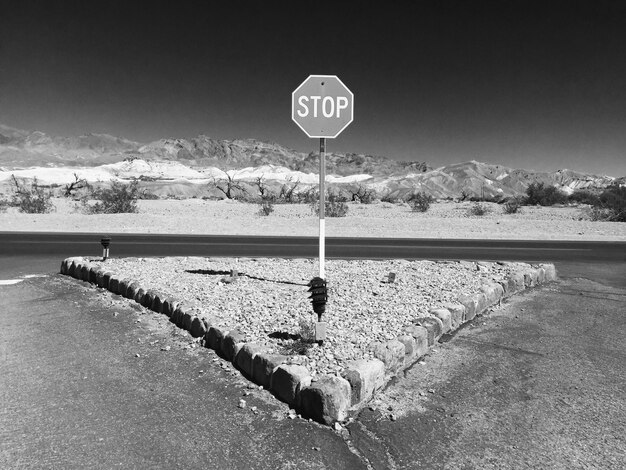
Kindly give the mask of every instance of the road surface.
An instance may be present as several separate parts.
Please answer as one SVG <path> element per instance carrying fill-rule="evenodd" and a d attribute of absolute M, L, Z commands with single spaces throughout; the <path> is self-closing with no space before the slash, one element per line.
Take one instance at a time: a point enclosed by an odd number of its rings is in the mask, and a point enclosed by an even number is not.
<path fill-rule="evenodd" d="M 326 237 L 326 256 L 330 258 L 353 258 L 388 259 L 392 258 L 419 259 L 514 260 L 521 261 L 565 261 L 575 259 L 579 261 L 615 261 L 626 262 L 626 242 L 501 240 L 376 238 Z M 318 237 L 281 237 L 138 234 L 108 234 L 112 239 L 110 248 L 111 256 L 193 256 L 316 257 L 318 253 Z M 56 255 L 60 258 L 79 255 L 97 256 L 103 252 L 100 243 L 101 235 L 90 233 L 0 232 L 0 255 Z"/>
<path fill-rule="evenodd" d="M 191 348 L 191 340 L 157 314 L 144 313 L 125 300 L 56 273 L 60 263 L 59 256 L 4 256 L 0 257 L 0 281 L 21 281 L 15 284 L 0 283 L 0 468 L 202 468 L 237 469 L 316 468 L 339 469 L 488 468 L 622 469 L 626 446 L 626 358 L 623 339 L 626 335 L 626 262 L 557 262 L 561 281 L 522 295 L 494 312 L 479 318 L 397 380 L 340 433 L 302 419 L 288 419 L 288 408 L 261 389 L 249 389 L 246 381 L 205 348 Z M 239 408 L 239 399 L 245 399 L 245 408 Z"/>

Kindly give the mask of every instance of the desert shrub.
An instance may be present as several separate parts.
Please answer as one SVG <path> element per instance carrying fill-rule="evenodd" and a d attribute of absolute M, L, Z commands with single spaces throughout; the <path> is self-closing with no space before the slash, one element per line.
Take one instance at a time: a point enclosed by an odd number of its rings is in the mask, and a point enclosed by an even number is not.
<path fill-rule="evenodd" d="M 300 180 L 293 181 L 291 177 L 287 177 L 284 184 L 281 186 L 277 200 L 279 202 L 289 204 L 298 203 L 300 199 L 298 192 L 295 192 L 300 184 Z"/>
<path fill-rule="evenodd" d="M 10 206 L 10 202 L 4 199 L 0 199 L 0 213 L 6 212 L 8 207 Z"/>
<path fill-rule="evenodd" d="M 16 178 L 12 175 L 12 179 L 15 186 L 11 205 L 18 207 L 19 211 L 32 214 L 42 214 L 51 212 L 54 207 L 51 201 L 51 192 L 40 186 L 39 186 L 37 178 L 34 178 L 29 188 L 24 184 L 20 184 Z"/>
<path fill-rule="evenodd" d="M 261 199 L 259 211 L 259 215 L 265 216 L 269 216 L 274 210 L 275 199 L 276 199 L 273 195 L 265 194 Z"/>
<path fill-rule="evenodd" d="M 289 335 L 289 338 L 284 340 L 279 344 L 280 352 L 287 355 L 304 355 L 312 347 L 315 340 L 315 328 L 313 318 L 305 318 L 303 315 L 298 322 L 298 329 L 296 333 L 297 334 Z"/>
<path fill-rule="evenodd" d="M 567 202 L 567 196 L 555 187 L 551 185 L 547 186 L 542 182 L 534 182 L 529 185 L 526 190 L 526 197 L 524 201 L 525 205 L 532 205 L 551 206 L 555 204 L 562 204 Z"/>
<path fill-rule="evenodd" d="M 408 198 L 408 202 L 413 212 L 426 212 L 430 207 L 430 205 L 433 201 L 433 197 L 423 192 L 418 192 L 420 193 L 413 194 Z"/>
<path fill-rule="evenodd" d="M 468 210 L 468 215 L 473 216 L 481 216 L 485 215 L 488 211 L 488 208 L 484 205 L 480 203 L 477 202 L 472 204 Z"/>
<path fill-rule="evenodd" d="M 342 194 L 333 192 L 329 192 L 326 198 L 325 205 L 325 216 L 332 217 L 343 217 L 347 215 L 348 211 L 348 206 L 346 202 L 346 198 Z M 310 203 L 312 212 L 319 216 L 319 200 L 316 200 Z"/>
<path fill-rule="evenodd" d="M 312 187 L 307 190 L 299 193 L 299 198 L 300 202 L 311 205 L 317 203 L 319 200 L 319 191 L 316 187 Z"/>
<path fill-rule="evenodd" d="M 142 200 L 156 200 L 160 199 L 159 196 L 153 193 L 146 190 L 145 190 L 143 191 L 142 191 L 138 198 Z M 197 198 L 197 196 L 193 194 L 192 198 Z"/>
<path fill-rule="evenodd" d="M 138 182 L 134 181 L 129 184 L 113 181 L 110 188 L 95 190 L 92 194 L 92 198 L 98 200 L 94 205 L 87 207 L 88 212 L 94 214 L 133 213 L 137 213 L 137 203 L 140 193 L 138 187 Z"/>
<path fill-rule="evenodd" d="M 351 200 L 354 202 L 359 202 L 363 204 L 370 204 L 374 202 L 377 198 L 377 194 L 375 190 L 367 187 L 361 184 L 359 184 L 356 189 L 351 189 Z"/>
<path fill-rule="evenodd" d="M 516 198 L 511 198 L 504 203 L 503 208 L 503 212 L 506 214 L 514 214 L 518 212 L 521 206 L 520 201 Z"/>
<path fill-rule="evenodd" d="M 395 204 L 402 201 L 401 200 L 398 196 L 393 196 L 391 192 L 388 192 L 380 197 L 381 202 L 386 202 L 394 204 Z"/>
<path fill-rule="evenodd" d="M 626 187 L 624 187 L 613 185 L 604 190 L 599 197 L 599 202 L 592 208 L 596 210 L 598 216 L 602 216 L 604 217 L 595 220 L 604 220 L 611 221 L 626 222 Z"/>
<path fill-rule="evenodd" d="M 578 190 L 569 195 L 567 199 L 571 203 L 584 204 L 593 205 L 597 205 L 600 201 L 599 196 L 590 192 L 586 190 Z"/>

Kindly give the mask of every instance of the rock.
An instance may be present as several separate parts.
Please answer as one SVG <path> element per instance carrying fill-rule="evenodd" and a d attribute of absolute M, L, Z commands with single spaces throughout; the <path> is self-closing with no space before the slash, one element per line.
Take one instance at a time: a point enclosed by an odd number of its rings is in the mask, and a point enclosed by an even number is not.
<path fill-rule="evenodd" d="M 172 314 L 179 304 L 179 301 L 170 297 L 167 297 L 163 302 L 162 311 L 166 316 L 171 317 Z"/>
<path fill-rule="evenodd" d="M 118 294 L 119 292 L 119 285 L 120 279 L 118 275 L 111 275 L 109 279 L 108 288 L 108 290 L 114 294 Z"/>
<path fill-rule="evenodd" d="M 253 364 L 255 355 L 262 351 L 262 347 L 256 343 L 245 343 L 239 351 L 235 358 L 234 364 L 246 377 L 251 378 L 253 377 Z"/>
<path fill-rule="evenodd" d="M 511 295 L 518 292 L 525 290 L 525 286 L 524 277 L 523 273 L 519 272 L 516 272 L 511 274 L 508 280 L 509 287 L 509 291 Z"/>
<path fill-rule="evenodd" d="M 153 300 L 151 305 L 150 308 L 151 310 L 158 313 L 162 313 L 163 309 L 163 301 L 165 300 L 166 296 L 166 295 L 160 292 L 156 291 L 155 291 L 153 296 Z"/>
<path fill-rule="evenodd" d="M 217 352 L 221 351 L 220 350 L 222 340 L 224 337 L 224 333 L 220 329 L 215 326 L 211 326 L 207 332 L 205 336 L 206 341 L 206 345 Z M 177 311 L 181 308 L 179 307 Z"/>
<path fill-rule="evenodd" d="M 92 265 L 89 272 L 89 276 L 88 279 L 91 284 L 97 285 L 98 283 L 98 275 L 101 271 L 100 267 L 96 265 Z"/>
<path fill-rule="evenodd" d="M 68 268 L 68 275 L 77 278 L 77 270 L 80 271 L 80 267 L 82 262 L 82 258 L 76 257 L 75 258 L 71 258 L 71 261 Z"/>
<path fill-rule="evenodd" d="M 557 279 L 557 272 L 554 264 L 543 264 L 542 266 L 545 272 L 545 282 L 549 282 L 556 281 Z"/>
<path fill-rule="evenodd" d="M 182 317 L 180 321 L 180 327 L 186 331 L 190 332 L 192 323 L 194 318 L 198 318 L 189 310 L 191 309 L 184 309 L 182 315 Z"/>
<path fill-rule="evenodd" d="M 450 311 L 444 308 L 438 309 L 432 309 L 429 313 L 433 316 L 438 318 L 442 323 L 442 333 L 444 334 L 449 332 L 452 328 L 452 319 Z"/>
<path fill-rule="evenodd" d="M 128 287 L 132 281 L 130 279 L 126 278 L 120 278 L 118 285 L 117 294 L 126 297 Z"/>
<path fill-rule="evenodd" d="M 464 322 L 472 320 L 475 317 L 477 309 L 477 300 L 475 296 L 467 295 L 462 295 L 457 298 L 458 302 L 464 306 L 465 317 L 464 318 Z"/>
<path fill-rule="evenodd" d="M 351 399 L 350 384 L 346 379 L 335 376 L 322 376 L 315 383 L 309 386 L 302 388 L 299 395 L 299 407 L 304 415 L 308 416 L 317 421 L 329 425 L 334 422 L 345 420 L 351 403 Z"/>
<path fill-rule="evenodd" d="M 348 361 L 341 375 L 349 382 L 351 390 L 350 401 L 351 405 L 356 405 L 362 402 L 365 402 L 372 398 L 373 394 L 384 385 L 385 365 L 380 359 L 361 360 Z"/>
<path fill-rule="evenodd" d="M 111 278 L 114 274 L 113 273 L 109 271 L 105 271 L 102 275 L 102 276 L 101 280 L 100 278 L 97 286 L 102 288 L 107 289 L 109 288 L 109 282 Z"/>
<path fill-rule="evenodd" d="M 399 341 L 404 344 L 405 348 L 405 362 L 407 365 L 413 362 L 416 352 L 416 343 L 415 339 L 412 335 L 404 334 L 406 335 L 401 335 L 396 338 Z"/>
<path fill-rule="evenodd" d="M 243 345 L 244 336 L 236 329 L 229 332 L 223 339 L 220 347 L 223 357 L 230 362 L 233 362 L 237 354 Z"/>
<path fill-rule="evenodd" d="M 196 338 L 205 336 L 207 330 L 203 321 L 198 316 L 194 316 L 190 326 L 189 332 L 192 336 Z"/>
<path fill-rule="evenodd" d="M 451 313 L 451 330 L 455 330 L 463 323 L 464 319 L 465 312 L 465 308 L 462 304 L 458 303 L 448 303 L 443 306 Z"/>
<path fill-rule="evenodd" d="M 524 284 L 526 288 L 530 288 L 536 286 L 537 284 L 537 273 L 535 270 L 529 269 L 531 270 L 528 270 L 523 273 L 524 279 Z"/>
<path fill-rule="evenodd" d="M 270 391 L 282 401 L 290 405 L 296 405 L 296 397 L 302 388 L 311 384 L 311 377 L 307 368 L 301 365 L 283 364 L 275 369 L 272 374 L 270 384 Z"/>
<path fill-rule="evenodd" d="M 183 316 L 185 312 L 184 304 L 179 304 L 173 312 L 171 316 L 170 317 L 170 322 L 171 322 L 180 327 L 182 326 Z"/>
<path fill-rule="evenodd" d="M 246 407 L 246 401 L 244 399 L 240 399 L 239 402 L 238 407 L 243 409 L 244 408 Z"/>
<path fill-rule="evenodd" d="M 141 305 L 149 309 L 151 309 L 154 299 L 157 294 L 154 290 L 150 289 L 149 290 L 145 292 L 140 303 L 141 303 Z"/>
<path fill-rule="evenodd" d="M 491 282 L 481 286 L 481 292 L 485 295 L 486 299 L 487 306 L 492 306 L 499 303 L 504 295 L 504 289 L 499 283 Z"/>
<path fill-rule="evenodd" d="M 428 346 L 432 345 L 440 338 L 443 333 L 443 326 L 442 321 L 435 317 L 420 317 L 414 321 L 416 325 L 424 327 L 428 332 Z"/>
<path fill-rule="evenodd" d="M 131 282 L 128 287 L 125 297 L 132 300 L 136 300 L 136 297 L 135 299 L 137 293 L 141 287 L 139 283 L 135 282 Z"/>
<path fill-rule="evenodd" d="M 387 375 L 394 375 L 404 368 L 405 360 L 405 348 L 404 344 L 397 340 L 391 340 L 384 343 L 380 343 L 374 347 L 373 352 L 374 356 L 385 364 L 385 371 Z"/>
<path fill-rule="evenodd" d="M 89 282 L 89 275 L 91 268 L 91 264 L 87 262 L 85 262 L 85 263 L 81 265 L 80 276 L 80 280 L 82 280 L 86 282 Z"/>
<path fill-rule="evenodd" d="M 403 332 L 412 336 L 415 340 L 415 346 L 414 357 L 419 358 L 425 355 L 428 351 L 429 344 L 428 343 L 428 330 L 421 326 L 415 325 L 411 325 L 403 328 Z"/>
<path fill-rule="evenodd" d="M 266 388 L 269 388 L 271 383 L 271 377 L 275 368 L 284 363 L 290 358 L 284 355 L 273 355 L 261 352 L 258 352 L 253 358 L 253 375 L 252 375 L 254 382 Z"/>
<path fill-rule="evenodd" d="M 536 267 L 537 277 L 537 282 L 539 285 L 544 283 L 545 281 L 545 269 L 542 267 L 538 267 L 537 269 Z"/>

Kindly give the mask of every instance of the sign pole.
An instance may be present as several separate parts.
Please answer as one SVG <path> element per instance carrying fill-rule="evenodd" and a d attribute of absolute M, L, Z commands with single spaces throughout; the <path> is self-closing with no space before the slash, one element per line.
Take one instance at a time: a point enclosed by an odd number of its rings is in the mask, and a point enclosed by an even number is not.
<path fill-rule="evenodd" d="M 320 140 L 320 160 L 319 183 L 319 276 L 321 279 L 325 279 L 325 168 L 326 146 L 326 138 L 321 137 Z"/>

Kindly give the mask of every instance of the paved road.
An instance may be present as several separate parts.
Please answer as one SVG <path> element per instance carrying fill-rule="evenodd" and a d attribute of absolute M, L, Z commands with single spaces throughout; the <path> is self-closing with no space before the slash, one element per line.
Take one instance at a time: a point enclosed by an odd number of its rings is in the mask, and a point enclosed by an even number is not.
<path fill-rule="evenodd" d="M 626 335 L 626 263 L 558 263 L 562 281 L 525 295 L 471 324 L 382 393 L 374 410 L 366 409 L 343 435 L 305 420 L 286 418 L 287 408 L 264 391 L 250 390 L 238 374 L 225 369 L 210 350 L 189 347 L 191 342 L 161 317 L 132 308 L 127 302 L 76 281 L 55 275 L 60 260 L 56 257 L 1 257 L 0 281 L 32 274 L 45 274 L 0 289 L 0 468 L 310 468 L 347 469 L 454 468 L 477 469 L 500 468 L 622 468 L 626 446 L 626 359 L 623 339 Z M 236 407 L 241 397 L 247 401 L 245 410 Z M 248 407 L 257 406 L 256 415 Z"/>
<path fill-rule="evenodd" d="M 560 241 L 444 239 L 345 238 L 331 237 L 326 239 L 326 255 L 330 258 L 374 258 L 499 260 L 540 261 L 565 261 L 575 259 L 582 261 L 615 261 L 626 262 L 626 242 Z M 318 253 L 318 239 L 314 237 L 281 237 L 131 234 L 112 234 L 111 256 L 187 256 L 316 257 Z M 99 234 L 22 232 L 0 232 L 0 255 L 55 255 L 60 258 L 78 255 L 96 256 L 102 253 Z"/>
<path fill-rule="evenodd" d="M 373 469 L 416 469 L 623 469 L 626 459 L 626 265 L 593 266 L 570 263 L 558 266 L 563 278 L 558 283 L 526 293 L 498 310 L 477 319 L 408 372 L 380 397 L 375 410 L 365 410 L 349 428 L 354 447 L 363 450 Z"/>
<path fill-rule="evenodd" d="M 158 315 L 131 308 L 129 303 L 60 275 L 49 274 L 45 277 L 28 279 L 16 285 L 0 285 L 0 468 L 74 469 L 93 468 L 231 469 L 358 468 L 363 464 L 348 448 L 340 435 L 315 423 L 287 418 L 288 408 L 263 390 L 248 390 L 240 374 L 221 368 L 222 363 L 212 351 L 202 348 L 188 349 L 190 338 L 177 335 L 178 329 Z M 26 274 L 41 274 L 41 261 L 5 258 L 0 265 L 0 279 L 13 279 Z M 246 399 L 246 409 L 237 408 L 240 398 Z M 257 407 L 258 415 L 251 412 L 252 405 Z M 54 260 L 45 259 L 42 264 L 49 265 Z M 160 350 L 169 345 L 170 351 Z"/>

